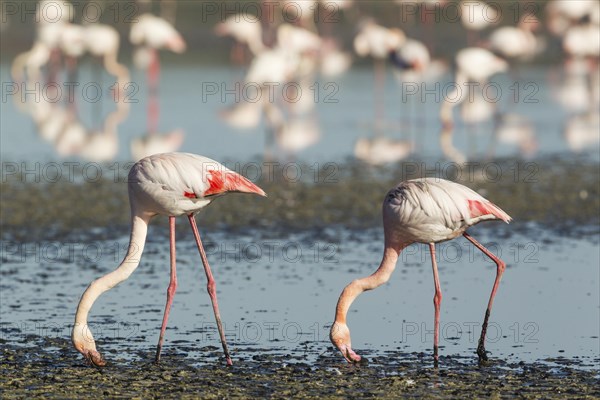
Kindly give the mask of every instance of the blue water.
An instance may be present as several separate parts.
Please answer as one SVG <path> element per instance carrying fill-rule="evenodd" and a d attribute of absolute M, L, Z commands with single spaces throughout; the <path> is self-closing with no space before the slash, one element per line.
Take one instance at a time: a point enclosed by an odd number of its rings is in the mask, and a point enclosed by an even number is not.
<path fill-rule="evenodd" d="M 430 83 L 419 87 L 418 93 L 412 95 L 388 71 L 384 99 L 385 109 L 377 115 L 383 115 L 375 122 L 373 75 L 369 68 L 354 68 L 336 80 L 321 79 L 317 84 L 316 113 L 322 134 L 320 142 L 294 156 L 305 161 L 337 161 L 352 155 L 355 141 L 360 137 L 369 137 L 375 134 L 375 125 L 385 127 L 377 132 L 399 139 L 413 138 L 417 147 L 416 156 L 422 158 L 437 158 L 442 156 L 438 142 L 440 127 L 438 117 L 440 102 L 452 79 L 449 71 L 438 84 Z M 218 117 L 219 111 L 235 103 L 235 97 L 232 93 L 223 95 L 221 88 L 232 89 L 244 72 L 230 67 L 199 67 L 165 66 L 161 69 L 159 133 L 181 128 L 186 135 L 181 150 L 203 154 L 219 160 L 247 160 L 263 153 L 266 133 L 264 122 L 258 127 L 248 130 L 237 130 L 229 126 Z M 545 67 L 520 68 L 518 75 L 501 75 L 494 78 L 493 85 L 500 88 L 501 94 L 497 95 L 499 107 L 506 112 L 515 112 L 529 119 L 534 125 L 539 148 L 536 156 L 552 153 L 567 153 L 568 149 L 562 134 L 567 114 L 554 99 L 554 89 L 549 86 L 548 75 L 557 72 Z M 17 110 L 6 86 L 3 87 L 0 155 L 6 160 L 56 160 L 58 156 L 50 144 L 45 142 L 38 136 L 33 122 L 29 116 Z M 110 90 L 115 80 L 90 61 L 80 68 L 78 79 L 80 86 L 75 89 L 78 100 L 78 116 L 88 129 L 101 128 L 103 117 L 116 108 Z M 119 127 L 119 148 L 117 160 L 130 160 L 130 140 L 146 132 L 147 98 L 146 77 L 141 71 L 132 70 L 132 80 L 138 91 L 130 94 L 131 111 L 128 117 Z M 485 155 L 492 137 L 493 123 L 489 121 L 472 130 L 476 133 L 470 135 L 467 128 L 458 123 L 454 140 L 455 146 L 468 154 Z M 96 104 L 82 98 L 83 87 L 89 83 L 97 83 L 104 92 Z M 520 151 L 514 146 L 500 143 L 495 150 L 496 156 L 518 156 Z M 7 84 L 11 82 L 8 65 L 4 63 L 0 65 L 0 79 Z M 303 95 L 315 97 L 316 87 Z M 213 95 L 207 90 L 216 86 L 219 92 Z M 515 93 L 519 94 L 518 103 L 514 102 Z M 489 96 L 497 96 L 491 88 Z M 93 98 L 95 93 L 91 90 L 88 97 Z M 63 99 L 67 96 L 64 88 Z"/>
<path fill-rule="evenodd" d="M 378 229 L 359 232 L 343 230 L 329 230 L 316 239 L 308 232 L 272 239 L 210 231 L 204 233 L 208 255 L 216 280 L 221 313 L 235 357 L 244 357 L 244 349 L 284 352 L 299 351 L 308 346 L 321 352 L 331 351 L 328 334 L 338 296 L 345 285 L 354 279 L 368 275 L 376 269 L 381 257 L 382 232 Z M 508 264 L 495 301 L 489 326 L 487 348 L 493 356 L 514 361 L 533 361 L 559 356 L 579 358 L 590 366 L 598 362 L 599 328 L 599 257 L 597 239 L 562 238 L 552 233 L 498 237 L 492 223 L 473 229 L 472 234 L 503 258 Z M 89 282 L 113 269 L 119 263 L 127 244 L 127 237 L 110 241 L 70 243 L 47 242 L 24 244 L 20 248 L 3 241 L 6 258 L 1 267 L 0 310 L 2 317 L 1 337 L 9 342 L 26 346 L 33 340 L 26 335 L 58 337 L 68 341 L 77 301 Z M 433 337 L 433 281 L 428 248 L 422 245 L 414 245 L 405 250 L 390 281 L 374 291 L 365 293 L 354 302 L 348 317 L 354 349 L 370 355 L 383 351 L 431 352 Z M 155 347 L 162 319 L 169 273 L 167 231 L 154 226 L 140 266 L 128 280 L 102 296 L 93 307 L 89 320 L 100 350 L 119 353 L 121 357 L 139 357 L 138 349 L 151 355 Z M 441 355 L 474 355 L 481 324 L 495 274 L 495 266 L 465 240 L 461 238 L 438 245 L 437 252 L 443 298 L 441 309 Z M 205 289 L 206 279 L 191 235 L 177 241 L 179 287 L 174 302 L 166 338 L 165 351 L 177 351 L 180 345 L 199 349 L 193 356 L 203 360 L 203 346 L 220 346 L 209 299 Z M 511 230 L 519 231 L 519 225 L 510 226 Z"/>

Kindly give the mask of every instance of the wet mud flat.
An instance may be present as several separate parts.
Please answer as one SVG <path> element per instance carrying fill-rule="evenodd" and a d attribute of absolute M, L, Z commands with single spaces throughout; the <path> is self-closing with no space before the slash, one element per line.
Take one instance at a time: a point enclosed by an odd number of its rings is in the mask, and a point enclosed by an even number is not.
<path fill-rule="evenodd" d="M 350 365 L 341 360 L 339 355 L 322 347 L 284 354 L 274 354 L 262 348 L 238 348 L 234 357 L 234 367 L 226 367 L 221 357 L 221 349 L 214 346 L 204 346 L 202 360 L 187 356 L 188 352 L 199 351 L 188 344 L 166 353 L 158 366 L 152 361 L 153 351 L 137 351 L 130 361 L 120 358 L 118 354 L 107 354 L 111 359 L 107 367 L 100 369 L 87 366 L 66 340 L 45 338 L 25 347 L 0 343 L 0 388 L 3 398 L 77 398 L 90 396 L 110 398 L 243 398 L 258 397 L 281 398 L 373 398 L 392 398 L 399 397 L 430 398 L 598 398 L 600 391 L 598 369 L 581 369 L 581 361 L 564 358 L 549 359 L 534 363 L 508 362 L 492 358 L 487 365 L 478 365 L 475 355 L 461 356 L 441 356 L 439 368 L 434 368 L 430 355 L 422 353 L 406 353 L 391 350 L 367 355 L 369 362 L 358 365 Z M 591 361 L 597 366 L 599 358 Z"/>
<path fill-rule="evenodd" d="M 534 161 L 507 159 L 492 162 L 474 162 L 468 167 L 458 167 L 454 164 L 416 160 L 385 167 L 371 167 L 358 162 L 328 163 L 315 172 L 315 166 L 299 164 L 299 179 L 287 177 L 285 167 L 259 175 L 255 182 L 268 193 L 268 198 L 230 194 L 218 200 L 197 215 L 199 225 L 205 228 L 225 228 L 231 230 L 257 228 L 279 236 L 291 231 L 326 228 L 335 225 L 356 229 L 381 226 L 381 204 L 386 192 L 400 181 L 427 176 L 449 179 L 470 187 L 500 206 L 517 221 L 530 221 L 544 224 L 568 234 L 582 224 L 593 225 L 600 223 L 600 191 L 598 186 L 600 171 L 598 161 L 589 157 L 573 158 L 549 157 Z M 0 219 L 2 238 L 13 240 L 47 239 L 60 240 L 71 234 L 82 238 L 104 236 L 94 234 L 93 228 L 109 227 L 118 233 L 128 234 L 130 218 L 128 205 L 126 175 L 118 176 L 107 166 L 107 173 L 92 181 L 63 179 L 56 182 L 30 182 L 26 176 L 12 175 L 0 184 Z M 166 226 L 167 218 L 158 218 L 153 224 Z"/>

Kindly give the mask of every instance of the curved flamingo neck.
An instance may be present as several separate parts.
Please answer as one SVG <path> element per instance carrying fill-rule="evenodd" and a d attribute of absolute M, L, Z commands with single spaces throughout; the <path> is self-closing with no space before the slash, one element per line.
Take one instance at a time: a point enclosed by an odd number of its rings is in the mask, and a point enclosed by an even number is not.
<path fill-rule="evenodd" d="M 139 264 L 144 248 L 150 216 L 143 214 L 139 215 L 135 213 L 132 215 L 130 241 L 127 252 L 121 264 L 112 272 L 92 282 L 88 287 L 82 296 L 78 306 L 75 318 L 75 325 L 82 324 L 83 326 L 87 325 L 87 318 L 90 310 L 95 301 L 100 295 L 125 279 L 136 269 Z"/>
<path fill-rule="evenodd" d="M 396 266 L 397 261 L 402 248 L 397 249 L 391 246 L 386 245 L 381 263 L 378 269 L 370 276 L 360 279 L 355 280 L 345 287 L 338 301 L 336 308 L 335 323 L 346 324 L 346 318 L 348 310 L 355 299 L 363 292 L 374 289 L 379 286 L 388 281 L 392 273 Z"/>

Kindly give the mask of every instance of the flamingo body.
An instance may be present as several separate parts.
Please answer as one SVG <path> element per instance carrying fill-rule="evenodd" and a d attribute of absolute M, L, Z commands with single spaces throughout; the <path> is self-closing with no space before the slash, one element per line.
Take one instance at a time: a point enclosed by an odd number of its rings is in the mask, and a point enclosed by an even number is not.
<path fill-rule="evenodd" d="M 471 189 L 457 183 L 435 178 L 424 178 L 403 182 L 388 192 L 383 205 L 383 217 L 386 230 L 398 243 L 436 243 L 449 240 L 461 235 L 469 227 L 485 220 L 492 220 L 497 219 L 508 222 L 512 219 L 502 210 Z"/>
<path fill-rule="evenodd" d="M 360 57 L 370 56 L 376 59 L 386 59 L 391 51 L 400 47 L 406 41 L 406 37 L 403 31 L 394 28 L 392 29 L 381 26 L 370 20 L 364 21 L 360 31 L 355 38 L 353 44 L 356 52 Z"/>
<path fill-rule="evenodd" d="M 250 14 L 241 13 L 239 14 L 231 15 L 217 25 L 215 29 L 216 34 L 220 36 L 231 36 L 238 42 L 248 45 L 251 52 L 256 55 L 263 51 L 265 47 L 262 40 L 262 28 L 260 19 Z"/>
<path fill-rule="evenodd" d="M 438 351 L 440 308 L 442 297 L 435 255 L 435 243 L 453 239 L 461 234 L 493 260 L 497 266 L 497 273 L 487 309 L 477 351 L 480 361 L 487 360 L 484 343 L 488 320 L 494 298 L 506 264 L 466 233 L 467 228 L 482 221 L 489 220 L 501 220 L 509 223 L 511 217 L 497 206 L 472 190 L 459 184 L 437 178 L 423 178 L 403 182 L 390 190 L 385 197 L 382 208 L 385 242 L 383 258 L 378 269 L 368 277 L 355 280 L 346 286 L 339 298 L 336 310 L 335 320 L 331 328 L 330 339 L 348 362 L 358 362 L 362 358 L 352 350 L 349 329 L 346 323 L 347 313 L 352 303 L 362 292 L 374 289 L 389 280 L 402 250 L 412 243 L 426 243 L 430 246 L 435 287 L 434 303 L 435 307 L 434 332 L 434 358 L 437 365 Z"/>
<path fill-rule="evenodd" d="M 76 349 L 84 355 L 89 362 L 97 366 L 103 366 L 107 363 L 96 349 L 95 342 L 87 323 L 87 316 L 95 300 L 103 293 L 129 277 L 140 263 L 140 258 L 144 248 L 148 225 L 152 217 L 159 215 L 169 216 L 170 222 L 171 271 L 171 278 L 167 293 L 167 299 L 156 356 L 156 360 L 159 360 L 170 309 L 177 286 L 175 255 L 175 216 L 187 214 L 194 234 L 208 280 L 207 289 L 210 296 L 222 344 L 228 364 L 232 363 L 227 347 L 219 312 L 216 294 L 216 285 L 197 228 L 194 215 L 213 200 L 216 196 L 231 192 L 240 192 L 253 193 L 265 196 L 264 192 L 250 181 L 213 160 L 197 155 L 185 153 L 165 153 L 150 156 L 139 161 L 131 169 L 128 179 L 128 187 L 132 218 L 130 242 L 127 254 L 117 269 L 91 283 L 83 294 L 78 306 L 72 333 L 72 341 Z"/>
<path fill-rule="evenodd" d="M 156 214 L 172 216 L 188 215 L 199 211 L 213 200 L 215 195 L 223 194 L 228 191 L 242 191 L 246 189 L 264 195 L 264 192 L 245 178 L 230 170 L 219 163 L 206 157 L 188 153 L 164 153 L 150 156 L 138 161 L 132 168 L 129 174 L 129 193 L 145 210 Z"/>
<path fill-rule="evenodd" d="M 322 43 L 322 39 L 316 34 L 306 29 L 288 24 L 281 24 L 277 30 L 277 42 L 280 47 L 284 47 L 289 51 L 296 53 L 310 52 L 318 51 Z"/>
<path fill-rule="evenodd" d="M 183 53 L 186 48 L 186 43 L 178 31 L 168 22 L 164 19 L 148 13 L 138 16 L 138 22 L 132 25 L 130 33 L 130 41 L 135 45 L 145 45 L 155 49 L 168 49 L 176 53 Z"/>
<path fill-rule="evenodd" d="M 390 58 L 394 65 L 401 69 L 422 71 L 430 64 L 430 55 L 428 49 L 422 42 L 412 39 L 407 39 L 402 46 L 390 55 Z"/>
<path fill-rule="evenodd" d="M 509 26 L 505 26 L 494 31 L 490 37 L 490 45 L 493 50 L 499 52 L 503 57 L 512 58 L 525 58 L 530 57 L 535 54 L 538 46 L 536 37 L 531 31 L 517 27 Z"/>
<path fill-rule="evenodd" d="M 577 57 L 600 57 L 600 27 L 597 25 L 589 23 L 591 24 L 578 25 L 568 29 L 563 39 L 563 48 L 568 54 Z"/>
<path fill-rule="evenodd" d="M 506 61 L 498 57 L 488 50 L 480 47 L 471 47 L 460 50 L 456 56 L 457 75 L 462 73 L 465 80 L 456 79 L 458 84 L 462 84 L 467 81 L 472 80 L 481 83 L 485 83 L 492 76 L 498 73 L 508 70 L 508 65 Z"/>

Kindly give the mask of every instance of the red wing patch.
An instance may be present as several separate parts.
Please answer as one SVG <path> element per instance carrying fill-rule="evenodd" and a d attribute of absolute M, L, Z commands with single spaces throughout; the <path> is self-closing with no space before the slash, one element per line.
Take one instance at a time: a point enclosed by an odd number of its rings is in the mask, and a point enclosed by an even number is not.
<path fill-rule="evenodd" d="M 474 218 L 485 215 L 493 215 L 499 219 L 508 222 L 511 220 L 511 217 L 498 207 L 490 202 L 483 202 L 476 200 L 468 200 L 468 204 L 470 213 L 472 218 Z"/>
<path fill-rule="evenodd" d="M 197 198 L 196 194 L 192 192 L 190 192 L 184 191 L 184 196 L 187 198 Z"/>
<path fill-rule="evenodd" d="M 209 188 L 204 192 L 204 196 L 214 195 L 225 192 L 226 190 L 225 186 L 226 182 L 226 177 L 224 172 L 215 170 L 209 170 L 207 180 L 209 184 Z"/>

